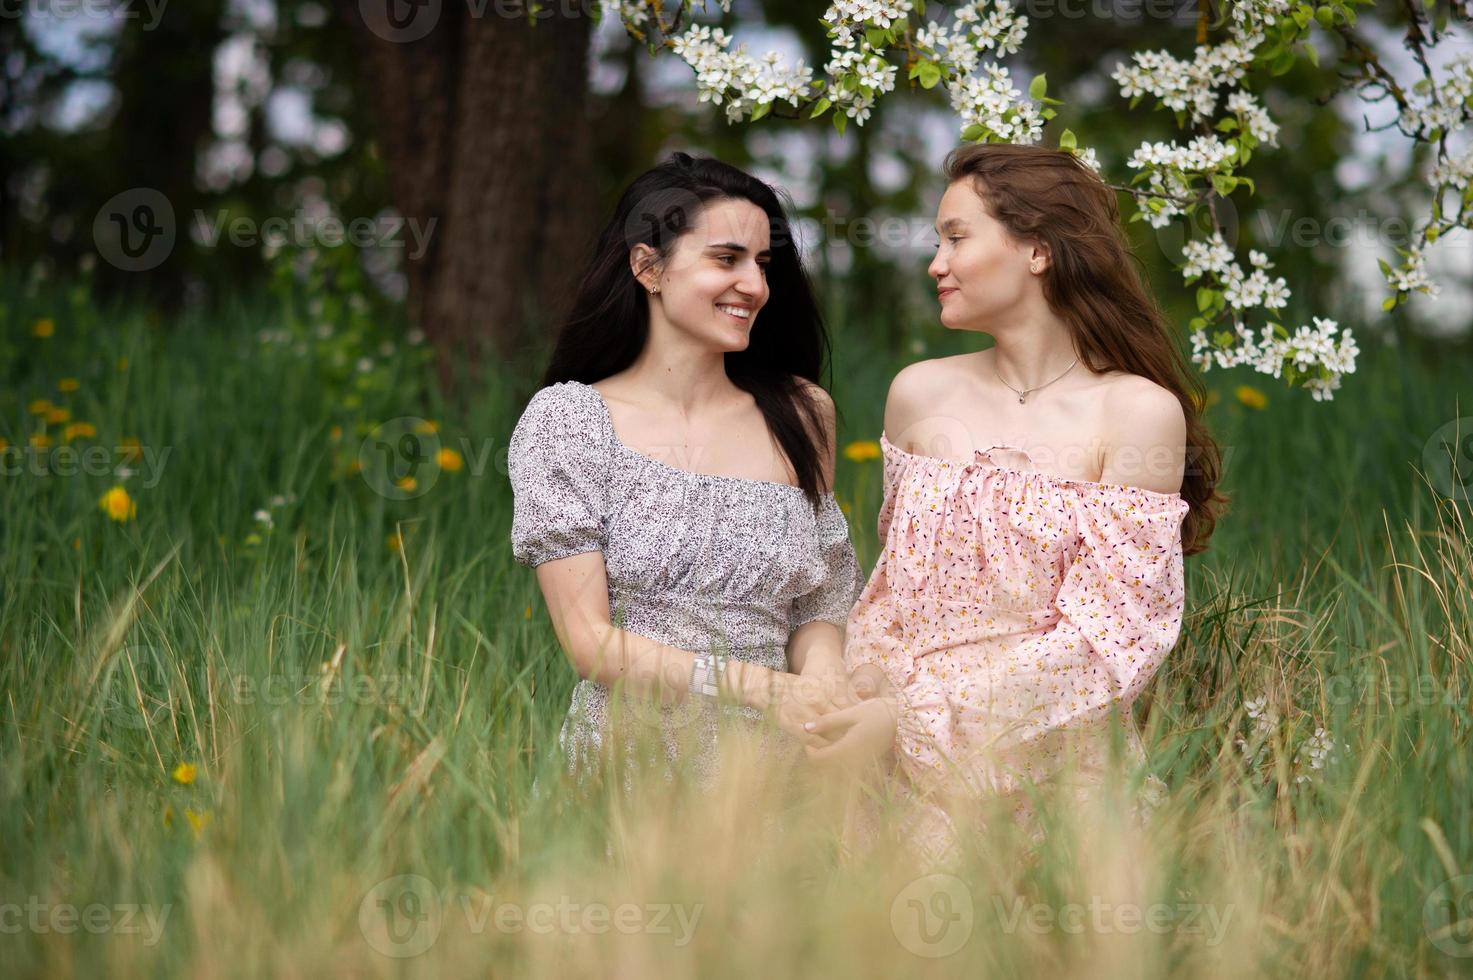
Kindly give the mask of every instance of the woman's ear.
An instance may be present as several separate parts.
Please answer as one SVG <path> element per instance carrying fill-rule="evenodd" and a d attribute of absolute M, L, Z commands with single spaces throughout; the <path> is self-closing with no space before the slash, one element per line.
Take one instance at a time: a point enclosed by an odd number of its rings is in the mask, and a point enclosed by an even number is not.
<path fill-rule="evenodd" d="M 1047 271 L 1051 263 L 1051 253 L 1046 245 L 1040 242 L 1035 244 L 1031 247 L 1029 266 L 1031 273 L 1042 273 Z"/>
<path fill-rule="evenodd" d="M 630 250 L 630 262 L 631 272 L 647 292 L 655 293 L 659 291 L 658 279 L 659 275 L 659 252 L 646 243 L 638 243 Z"/>

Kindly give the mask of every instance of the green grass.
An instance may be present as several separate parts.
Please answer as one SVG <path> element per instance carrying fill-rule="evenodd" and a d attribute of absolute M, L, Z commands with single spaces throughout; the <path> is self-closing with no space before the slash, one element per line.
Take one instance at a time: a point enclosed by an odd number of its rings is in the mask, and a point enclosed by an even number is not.
<path fill-rule="evenodd" d="M 65 476 L 42 456 L 0 479 L 0 923 L 5 960 L 18 975 L 576 974 L 721 976 L 938 972 L 950 975 L 1457 975 L 1473 964 L 1470 927 L 1435 936 L 1439 916 L 1473 916 L 1462 890 L 1442 883 L 1473 872 L 1470 766 L 1470 546 L 1466 506 L 1437 494 L 1417 473 L 1432 434 L 1469 408 L 1458 400 L 1473 361 L 1468 347 L 1370 344 L 1336 401 L 1325 405 L 1244 373 L 1207 375 L 1220 396 L 1207 417 L 1229 454 L 1224 490 L 1235 499 L 1206 554 L 1189 560 L 1189 612 L 1181 641 L 1150 692 L 1144 737 L 1170 797 L 1146 832 L 1065 807 L 1049 811 L 1055 832 L 1034 861 L 1004 827 L 940 900 L 897 855 L 838 862 L 826 797 L 779 836 L 762 831 L 763 792 L 739 773 L 713 802 L 652 786 L 631 802 L 602 786 L 585 797 L 558 781 L 556 735 L 575 676 L 557 647 L 531 572 L 511 561 L 504 446 L 534 374 L 512 369 L 487 378 L 464 409 L 439 402 L 422 356 L 402 344 L 382 355 L 387 321 L 322 287 L 302 294 L 281 282 L 275 303 L 162 324 L 128 309 L 99 310 L 82 289 L 31 291 L 11 281 L 0 292 L 0 436 L 21 447 L 39 424 L 28 403 L 46 397 L 94 425 L 108 465 Z M 400 417 L 430 418 L 467 464 L 411 499 L 391 499 L 349 466 L 373 426 Z M 878 436 L 887 381 L 902 364 L 849 329 L 836 337 L 841 443 Z M 441 930 L 417 957 L 384 956 L 375 884 L 401 874 L 421 875 L 441 894 Z M 540 902 L 641 906 L 640 932 L 477 925 L 478 911 Z M 865 569 L 875 561 L 880 464 L 840 460 L 838 481 Z M 97 506 L 128 437 L 163 462 L 125 480 L 137 517 L 115 523 Z M 967 906 L 973 918 L 959 949 L 942 959 L 905 927 L 916 908 L 942 914 Z M 1046 923 L 1092 902 L 1169 910 L 1173 927 L 1157 932 L 1113 919 L 1076 929 Z M 1252 728 L 1243 702 L 1261 693 L 1280 718 L 1251 764 L 1233 743 Z M 63 932 L 55 908 L 107 906 L 106 929 Z M 1317 725 L 1329 730 L 1338 749 L 1322 771 L 1295 762 Z M 700 911 L 688 934 L 658 931 L 646 904 Z M 121 905 L 164 916 L 158 938 L 125 929 Z M 1265 390 L 1269 408 L 1252 411 L 1232 395 L 1238 383 Z M 190 786 L 170 779 L 180 761 L 199 767 Z M 29 335 L 38 316 L 55 321 L 50 339 Z M 415 906 L 402 899 L 392 923 L 414 923 Z M 927 334 L 933 356 L 961 339 Z M 292 340 L 264 344 L 258 333 L 279 328 Z M 311 332 L 322 319 L 339 325 L 330 338 Z"/>

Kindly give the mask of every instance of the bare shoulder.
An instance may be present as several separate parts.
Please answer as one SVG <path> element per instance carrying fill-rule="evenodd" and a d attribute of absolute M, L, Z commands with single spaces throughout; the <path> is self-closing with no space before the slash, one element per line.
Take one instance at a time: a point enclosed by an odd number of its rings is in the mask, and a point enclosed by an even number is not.
<path fill-rule="evenodd" d="M 884 421 L 884 428 L 887 434 L 898 439 L 906 429 L 923 416 L 928 406 L 934 401 L 936 391 L 948 381 L 964 371 L 963 362 L 976 358 L 975 354 L 964 354 L 914 362 L 900 370 L 892 380 L 887 397 Z"/>
<path fill-rule="evenodd" d="M 835 411 L 834 402 L 830 393 L 820 385 L 805 378 L 794 376 L 800 390 L 812 400 L 817 408 L 828 418 L 833 418 Z"/>
<path fill-rule="evenodd" d="M 1113 421 L 1113 427 L 1132 431 L 1143 427 L 1150 428 L 1179 429 L 1185 434 L 1185 418 L 1180 400 L 1170 389 L 1139 375 L 1121 373 L 1109 381 L 1104 395 L 1107 417 Z"/>
<path fill-rule="evenodd" d="M 1164 493 L 1174 493 L 1180 490 L 1184 470 L 1186 431 L 1185 415 L 1180 400 L 1172 391 L 1146 378 L 1130 374 L 1121 374 L 1110 381 L 1104 396 L 1104 416 L 1107 421 L 1107 442 L 1109 446 L 1102 482 L 1125 484 Z"/>

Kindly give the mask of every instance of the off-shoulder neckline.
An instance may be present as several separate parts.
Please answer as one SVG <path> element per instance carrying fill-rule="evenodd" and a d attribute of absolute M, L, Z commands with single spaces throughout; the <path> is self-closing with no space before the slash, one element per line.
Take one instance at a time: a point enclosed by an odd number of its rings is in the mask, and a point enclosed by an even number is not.
<path fill-rule="evenodd" d="M 640 461 L 685 477 L 719 483 L 748 486 L 765 486 L 803 493 L 803 488 L 798 485 L 715 474 L 702 473 L 677 467 L 640 452 L 622 442 L 613 424 L 612 415 L 601 393 L 591 385 L 576 381 L 558 382 L 586 390 L 598 402 L 610 441 L 616 449 Z M 826 498 L 834 499 L 834 492 L 830 489 L 821 495 Z"/>
<path fill-rule="evenodd" d="M 1145 495 L 1149 497 L 1183 500 L 1179 492 L 1162 492 L 1132 485 L 1066 478 L 1037 471 L 1030 471 L 991 463 L 988 468 L 1011 474 L 1032 478 L 1054 485 L 1083 487 L 1103 492 L 1110 491 Z M 902 449 L 889 440 L 887 435 L 882 431 L 879 439 L 882 450 L 887 448 L 898 456 L 948 466 L 954 465 L 965 466 L 970 465 L 965 461 L 912 453 Z M 1003 448 L 1023 451 L 1021 447 L 1001 445 L 990 448 Z M 984 451 L 978 450 L 976 455 L 981 455 Z"/>

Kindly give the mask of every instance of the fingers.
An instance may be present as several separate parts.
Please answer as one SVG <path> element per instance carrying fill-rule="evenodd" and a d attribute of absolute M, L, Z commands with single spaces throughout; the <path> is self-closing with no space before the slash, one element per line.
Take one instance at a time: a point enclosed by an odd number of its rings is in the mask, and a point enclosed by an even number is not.
<path fill-rule="evenodd" d="M 822 736 L 829 737 L 840 734 L 850 728 L 856 722 L 855 710 L 858 705 L 845 708 L 837 709 L 807 721 L 804 725 L 806 731 Z"/>

